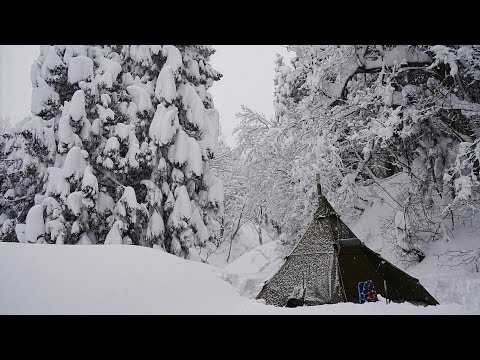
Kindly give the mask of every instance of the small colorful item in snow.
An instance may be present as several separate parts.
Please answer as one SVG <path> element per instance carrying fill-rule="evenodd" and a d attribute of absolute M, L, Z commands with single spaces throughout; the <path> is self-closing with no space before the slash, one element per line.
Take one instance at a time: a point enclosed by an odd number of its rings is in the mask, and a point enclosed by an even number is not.
<path fill-rule="evenodd" d="M 377 293 L 376 293 L 374 285 L 372 280 L 366 280 L 368 281 L 360 282 L 359 281 L 358 285 L 359 303 L 362 304 L 366 302 L 374 302 L 378 301 Z"/>

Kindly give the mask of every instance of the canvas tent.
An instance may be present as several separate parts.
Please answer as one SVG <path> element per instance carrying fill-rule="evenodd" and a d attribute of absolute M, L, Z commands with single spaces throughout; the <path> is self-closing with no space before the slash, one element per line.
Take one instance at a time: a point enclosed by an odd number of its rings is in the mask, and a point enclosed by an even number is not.
<path fill-rule="evenodd" d="M 321 192 L 319 177 L 317 175 L 317 189 L 319 204 L 313 220 L 304 235 L 285 259 L 283 266 L 269 279 L 265 283 L 256 299 L 265 299 L 266 303 L 278 306 L 290 305 L 293 299 L 294 306 L 299 304 L 314 305 L 343 302 L 359 302 L 358 289 L 358 283 L 369 280 L 373 281 L 377 293 L 392 301 L 405 301 L 427 305 L 434 305 L 439 304 L 418 281 L 386 260 L 363 244 L 343 222 Z"/>

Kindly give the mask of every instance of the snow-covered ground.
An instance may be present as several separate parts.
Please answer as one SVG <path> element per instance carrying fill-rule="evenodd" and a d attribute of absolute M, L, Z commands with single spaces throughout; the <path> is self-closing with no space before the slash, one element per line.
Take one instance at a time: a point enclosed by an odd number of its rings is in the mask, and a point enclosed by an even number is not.
<path fill-rule="evenodd" d="M 414 277 L 418 278 L 424 287 L 441 303 L 454 303 L 471 308 L 480 314 L 480 272 L 476 271 L 464 264 L 460 266 L 453 266 L 453 262 L 443 255 L 453 250 L 470 251 L 477 251 L 480 246 L 478 239 L 478 230 L 474 224 L 464 223 L 458 223 L 449 238 L 444 238 L 430 243 L 425 250 L 425 259 L 419 263 L 407 263 L 398 261 L 391 244 L 387 239 L 396 236 L 395 224 L 385 227 L 382 218 L 394 217 L 396 210 L 391 198 L 379 190 L 377 200 L 373 202 L 357 220 L 351 223 L 350 227 L 357 237 L 362 240 L 365 244 L 391 262 Z M 384 180 L 383 185 L 393 197 L 398 198 L 403 186 L 408 182 L 407 174 L 400 174 Z"/>
<path fill-rule="evenodd" d="M 382 302 L 359 305 L 349 303 L 297 308 L 278 308 L 240 295 L 240 290 L 226 281 L 232 276 L 232 272 L 202 263 L 184 260 L 158 250 L 135 246 L 121 245 L 61 246 L 41 244 L 0 243 L 0 314 L 472 314 L 479 313 L 478 308 L 454 303 L 425 307 L 419 307 L 409 304 L 386 304 Z M 275 246 L 266 244 L 263 250 L 268 257 Z M 236 264 L 231 264 L 230 269 L 242 269 L 240 261 Z"/>
<path fill-rule="evenodd" d="M 258 234 L 250 223 L 245 223 L 240 229 L 230 248 L 230 243 L 228 240 L 221 243 L 217 249 L 203 250 L 212 253 L 208 255 L 207 262 L 210 264 L 222 268 L 230 264 L 238 258 L 252 250 L 253 250 L 260 246 Z M 272 241 L 270 234 L 264 229 L 262 229 L 262 241 L 264 245 Z M 230 258 L 228 256 L 230 250 Z"/>
<path fill-rule="evenodd" d="M 261 289 L 264 282 L 282 266 L 287 249 L 267 231 L 263 231 L 263 245 L 259 246 L 258 235 L 250 224 L 244 224 L 232 245 L 230 257 L 226 262 L 230 245 L 227 241 L 208 257 L 209 264 L 185 260 L 156 249 L 124 245 L 59 246 L 43 244 L 0 243 L 0 314 L 480 314 L 480 274 L 461 267 L 443 266 L 436 255 L 444 253 L 449 249 L 476 249 L 477 238 L 475 230 L 468 231 L 459 227 L 451 241 L 444 240 L 433 242 L 424 261 L 408 268 L 398 262 L 379 230 L 380 218 L 390 211 L 386 201 L 372 204 L 357 221 L 350 224 L 355 234 L 371 248 L 413 276 L 418 278 L 428 291 L 440 302 L 440 306 L 418 307 L 408 304 L 387 304 L 383 301 L 361 305 L 348 303 L 291 309 L 273 307 L 254 299 Z"/>
<path fill-rule="evenodd" d="M 480 273 L 467 266 L 453 266 L 452 262 L 442 255 L 452 250 L 465 251 L 478 251 L 478 230 L 471 224 L 457 224 L 455 231 L 451 235 L 451 239 L 443 239 L 432 242 L 426 250 L 426 257 L 422 262 L 409 264 L 398 261 L 391 244 L 387 239 L 396 237 L 396 229 L 394 225 L 386 228 L 382 226 L 382 219 L 394 216 L 396 210 L 391 198 L 379 190 L 377 199 L 370 204 L 359 218 L 348 224 L 356 236 L 368 246 L 401 269 L 420 280 L 421 284 L 442 304 L 456 304 L 480 315 Z M 241 295 L 251 298 L 255 298 L 261 290 L 264 281 L 274 274 L 282 265 L 286 249 L 276 240 L 269 238 L 269 242 L 261 246 L 257 246 L 223 267 L 227 274 L 227 281 L 239 289 Z M 388 187 L 391 195 L 397 196 L 408 179 L 403 174 L 386 180 L 384 186 Z M 251 240 L 243 238 L 249 235 L 248 227 L 237 241 L 241 243 L 253 244 Z M 373 196 L 364 196 L 369 199 Z"/>

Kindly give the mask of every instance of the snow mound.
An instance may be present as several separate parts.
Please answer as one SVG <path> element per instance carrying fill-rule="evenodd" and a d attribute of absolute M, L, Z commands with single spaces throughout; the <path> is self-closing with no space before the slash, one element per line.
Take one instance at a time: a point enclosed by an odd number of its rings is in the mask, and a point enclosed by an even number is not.
<path fill-rule="evenodd" d="M 239 296 L 237 290 L 217 276 L 218 270 L 211 266 L 196 262 L 187 261 L 167 253 L 143 247 L 122 245 L 116 246 L 79 246 L 27 245 L 0 242 L 0 314 L 148 314 L 152 313 L 169 314 L 198 314 L 245 313 L 253 308 L 264 307 Z"/>

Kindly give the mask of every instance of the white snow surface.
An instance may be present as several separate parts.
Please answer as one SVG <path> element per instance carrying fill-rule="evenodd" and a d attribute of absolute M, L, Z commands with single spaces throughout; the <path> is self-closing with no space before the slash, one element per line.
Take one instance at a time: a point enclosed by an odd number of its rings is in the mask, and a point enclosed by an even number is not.
<path fill-rule="evenodd" d="M 194 203 L 195 202 L 191 201 L 192 215 L 191 219 L 194 226 L 196 230 L 196 234 L 201 244 L 202 243 L 206 243 L 209 237 L 209 233 L 207 227 L 206 227 L 198 209 Z"/>
<path fill-rule="evenodd" d="M 83 175 L 84 170 L 87 165 L 87 163 L 81 149 L 77 146 L 73 146 L 69 151 L 66 156 L 63 168 L 63 174 L 67 180 L 67 178 L 72 178 L 78 182 Z"/>
<path fill-rule="evenodd" d="M 212 169 L 205 174 L 205 181 L 209 187 L 208 194 L 208 201 L 214 204 L 222 204 L 224 200 L 224 190 L 223 181 L 218 177 L 215 174 Z"/>
<path fill-rule="evenodd" d="M 94 196 L 99 193 L 98 192 L 98 181 L 95 175 L 93 174 L 91 166 L 87 166 L 86 168 L 85 166 L 82 182 L 82 190 L 87 190 L 85 189 L 90 188 Z"/>
<path fill-rule="evenodd" d="M 39 76 L 38 75 L 35 82 L 37 85 L 37 87 L 33 87 L 32 91 L 31 104 L 31 110 L 33 114 L 38 114 L 45 109 L 45 104 L 50 100 L 55 103 L 59 103 L 60 99 L 59 95 L 46 83 L 44 79 Z"/>
<path fill-rule="evenodd" d="M 215 109 L 206 109 L 206 116 L 207 122 L 206 120 L 205 126 L 203 130 L 204 135 L 201 141 L 204 148 L 207 149 L 214 154 L 217 152 L 218 148 L 219 126 L 219 112 Z"/>
<path fill-rule="evenodd" d="M 127 124 L 121 123 L 117 123 L 114 127 L 114 135 L 123 140 L 125 140 L 129 137 L 130 131 L 131 126 Z"/>
<path fill-rule="evenodd" d="M 139 112 L 142 112 L 146 110 L 149 111 L 153 111 L 154 109 L 149 95 L 147 91 L 140 86 L 136 85 L 129 85 L 131 86 L 127 86 L 127 90 L 130 95 L 132 96 L 132 100 L 137 106 Z"/>
<path fill-rule="evenodd" d="M 82 206 L 82 201 L 83 195 L 82 191 L 77 191 L 68 195 L 67 200 L 67 204 L 68 208 L 72 211 L 75 216 L 79 216 L 81 212 Z"/>
<path fill-rule="evenodd" d="M 113 213 L 115 206 L 115 202 L 111 196 L 103 192 L 99 192 L 98 195 L 97 207 L 99 213 L 103 214 L 108 210 Z"/>
<path fill-rule="evenodd" d="M 239 230 L 237 235 L 233 241 L 228 262 L 227 261 L 230 244 L 230 239 L 221 243 L 219 247 L 209 256 L 207 260 L 209 264 L 222 268 L 225 268 L 234 262 L 239 258 L 243 256 L 249 257 L 254 253 L 256 248 L 260 246 L 257 232 L 253 228 L 249 222 L 243 224 Z M 248 268 L 237 269 L 233 272 L 246 273 L 251 273 L 258 272 L 264 264 L 260 264 Z M 270 234 L 264 229 L 262 231 L 263 243 L 264 245 L 272 241 Z M 207 246 L 211 245 L 207 242 Z"/>
<path fill-rule="evenodd" d="M 126 204 L 130 209 L 137 209 L 138 205 L 136 198 L 135 190 L 132 187 L 128 186 L 126 186 L 122 196 L 120 200 Z"/>
<path fill-rule="evenodd" d="M 118 151 L 120 147 L 120 144 L 117 137 L 113 136 L 108 139 L 105 145 L 105 147 L 103 151 L 106 154 L 112 151 Z"/>
<path fill-rule="evenodd" d="M 397 225 L 401 228 L 405 226 L 405 220 L 402 213 L 392 206 L 392 201 L 387 195 L 383 195 L 381 199 L 368 206 L 360 218 L 349 225 L 354 234 L 370 248 L 395 265 L 417 279 L 441 305 L 453 303 L 473 309 L 480 314 L 480 272 L 473 272 L 466 266 L 453 266 L 452 262 L 447 261 L 442 255 L 450 251 L 460 250 L 465 251 L 478 249 L 478 232 L 473 228 L 458 224 L 451 237 L 451 241 L 446 238 L 432 242 L 425 251 L 426 257 L 422 262 L 410 264 L 398 261 L 392 248 L 389 238 L 397 235 Z M 395 197 L 402 191 L 402 187 L 408 179 L 404 173 L 384 180 L 383 186 L 389 189 L 389 193 Z M 390 216 L 395 217 L 396 226 L 391 226 L 386 233 L 382 232 L 382 219 Z"/>
<path fill-rule="evenodd" d="M 77 90 L 72 97 L 70 104 L 69 110 L 69 114 L 71 118 L 75 121 L 79 121 L 81 118 L 86 117 L 85 102 L 85 94 L 83 90 Z"/>
<path fill-rule="evenodd" d="M 161 70 L 157 79 L 156 87 L 155 88 L 155 92 L 156 98 L 160 101 L 163 99 L 170 103 L 177 97 L 176 87 L 175 80 L 171 67 L 166 65 Z"/>
<path fill-rule="evenodd" d="M 43 238 L 45 227 L 43 215 L 43 205 L 35 205 L 28 211 L 26 219 L 25 236 L 26 241 L 29 242 L 34 243 L 38 241 L 41 235 Z"/>
<path fill-rule="evenodd" d="M 188 84 L 184 84 L 179 87 L 178 92 L 182 97 L 182 102 L 187 111 L 186 116 L 188 121 L 202 130 L 204 129 L 205 117 L 205 112 L 206 110 L 201 99 L 200 98 L 192 85 Z"/>
<path fill-rule="evenodd" d="M 68 80 L 70 84 L 76 83 L 82 80 L 87 79 L 90 77 L 93 77 L 93 61 L 91 58 L 84 56 L 78 56 L 70 59 L 68 66 Z"/>
<path fill-rule="evenodd" d="M 202 160 L 202 155 L 200 147 L 198 143 L 194 138 L 190 137 L 188 137 L 188 159 L 187 161 L 189 169 L 190 169 L 199 177 L 202 173 L 202 169 L 203 165 Z M 222 194 L 223 192 L 223 186 L 222 188 Z"/>
<path fill-rule="evenodd" d="M 175 196 L 176 198 L 174 207 L 172 212 L 169 217 L 169 221 L 176 229 L 182 221 L 186 221 L 190 219 L 192 214 L 191 213 L 191 208 L 190 199 L 187 190 L 185 186 L 180 186 L 175 189 Z"/>
<path fill-rule="evenodd" d="M 86 233 L 83 233 L 80 238 L 76 245 L 91 245 L 93 244 L 91 240 Z"/>
<path fill-rule="evenodd" d="M 474 314 L 472 310 L 456 304 L 422 307 L 407 304 L 386 304 L 383 300 L 375 303 L 357 304 L 350 303 L 294 308 L 280 308 L 263 304 L 262 300 L 254 300 L 241 296 L 237 289 L 224 280 L 227 275 L 225 271 L 210 265 L 186 260 L 164 252 L 144 247 L 123 245 L 113 246 L 96 245 L 86 246 L 59 246 L 42 244 L 0 243 L 0 314 L 312 314 Z"/>
<path fill-rule="evenodd" d="M 124 242 L 122 242 L 121 230 L 120 230 L 123 226 L 123 225 L 122 221 L 118 220 L 116 220 L 106 237 L 105 240 L 104 244 L 107 245 L 120 245 Z"/>
<path fill-rule="evenodd" d="M 75 141 L 75 135 L 72 128 L 70 124 L 70 120 L 68 116 L 62 116 L 59 121 L 58 130 L 59 146 L 58 144 L 59 149 L 61 148 L 61 144 L 64 144 L 69 145 L 74 143 Z"/>
<path fill-rule="evenodd" d="M 109 108 L 105 108 L 102 106 L 98 104 L 97 105 L 97 110 L 99 117 L 102 121 L 103 122 L 105 122 L 107 118 L 114 119 L 114 112 Z"/>
<path fill-rule="evenodd" d="M 189 152 L 189 140 L 188 142 L 189 136 L 181 129 L 179 129 L 176 137 L 174 145 L 171 149 L 169 155 L 171 161 L 176 163 L 182 165 L 188 160 Z"/>
<path fill-rule="evenodd" d="M 178 110 L 175 106 L 170 106 L 166 109 L 163 104 L 159 104 L 156 111 L 153 119 L 150 126 L 149 131 L 149 136 L 156 144 L 161 146 L 166 144 L 170 142 L 175 133 L 178 126 L 178 120 L 177 116 Z"/>
<path fill-rule="evenodd" d="M 46 184 L 46 189 L 45 194 L 46 196 L 59 195 L 61 199 L 66 199 L 70 191 L 70 184 L 66 181 L 61 168 L 55 167 L 48 167 L 47 170 L 48 178 Z"/>
<path fill-rule="evenodd" d="M 148 236 L 154 238 L 152 237 L 157 237 L 164 233 L 164 225 L 163 220 L 160 214 L 155 210 L 154 210 L 148 224 L 147 231 Z"/>
<path fill-rule="evenodd" d="M 179 50 L 175 46 L 171 45 L 164 45 L 162 49 L 162 55 L 167 56 L 167 60 L 165 66 L 169 66 L 172 70 L 173 72 L 177 72 L 177 71 L 183 64 L 183 62 L 181 54 Z"/>
<path fill-rule="evenodd" d="M 55 46 L 50 46 L 43 51 L 44 59 L 41 69 L 41 76 L 44 78 L 49 78 L 50 72 L 48 71 L 53 70 L 59 66 L 60 66 L 64 65 L 62 60 L 57 54 Z"/>
<path fill-rule="evenodd" d="M 97 60 L 99 64 L 100 69 L 105 73 L 110 73 L 112 77 L 112 79 L 114 82 L 117 78 L 122 69 L 121 65 L 118 63 L 104 57 L 99 57 Z"/>

